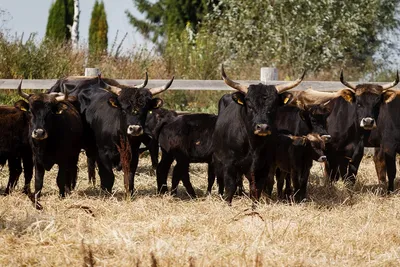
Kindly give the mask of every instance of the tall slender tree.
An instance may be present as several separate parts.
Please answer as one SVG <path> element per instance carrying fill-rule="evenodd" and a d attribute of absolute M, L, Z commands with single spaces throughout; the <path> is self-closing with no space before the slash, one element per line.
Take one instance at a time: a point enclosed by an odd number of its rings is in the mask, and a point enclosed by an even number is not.
<path fill-rule="evenodd" d="M 99 2 L 96 0 L 93 9 L 91 17 L 91 21 L 89 29 L 89 50 L 92 55 L 97 55 L 103 53 L 107 51 L 108 41 L 108 36 L 107 38 L 108 31 L 108 27 L 107 18 L 103 1 Z"/>
<path fill-rule="evenodd" d="M 136 17 L 127 10 L 125 12 L 132 26 L 136 28 L 145 38 L 150 40 L 160 48 L 164 47 L 165 41 L 165 37 L 168 38 L 171 34 L 180 33 L 185 29 L 187 23 L 190 23 L 191 26 L 196 32 L 198 23 L 202 21 L 203 17 L 211 10 L 213 4 L 217 4 L 218 0 L 159 0 L 155 2 L 147 0 L 132 0 L 136 8 L 145 15 L 145 21 Z"/>
<path fill-rule="evenodd" d="M 69 40 L 71 38 L 71 34 L 69 29 L 67 25 L 72 25 L 73 21 L 74 11 L 74 0 L 55 0 L 51 6 L 49 12 L 48 20 L 46 30 L 46 38 L 51 39 L 49 40 L 57 41 L 61 42 Z"/>

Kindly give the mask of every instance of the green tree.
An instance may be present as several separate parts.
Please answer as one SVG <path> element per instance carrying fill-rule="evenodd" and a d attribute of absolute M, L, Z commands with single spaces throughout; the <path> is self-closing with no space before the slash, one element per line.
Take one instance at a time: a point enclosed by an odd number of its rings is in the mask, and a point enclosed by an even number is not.
<path fill-rule="evenodd" d="M 89 50 L 91 55 L 98 55 L 103 53 L 107 51 L 108 41 L 108 36 L 107 38 L 108 31 L 108 27 L 107 18 L 103 1 L 99 2 L 96 0 L 93 9 L 91 16 L 91 21 L 89 29 Z"/>
<path fill-rule="evenodd" d="M 316 71 L 324 69 L 328 70 L 333 66 L 351 65 L 365 71 L 369 62 L 373 61 L 373 55 L 385 41 L 381 33 L 395 29 L 399 26 L 399 20 L 395 15 L 399 0 L 355 0 L 351 1 L 331 0 L 285 0 L 275 1 L 255 0 L 251 1 L 239 0 L 221 0 L 222 9 L 215 9 L 208 17 L 208 26 L 218 37 L 218 46 L 228 51 L 232 62 L 236 61 L 240 64 L 246 61 L 256 65 L 274 65 L 284 70 L 292 76 L 296 76 L 304 68 Z"/>
<path fill-rule="evenodd" d="M 70 30 L 68 29 L 67 25 L 72 25 L 74 12 L 73 0 L 56 0 L 51 6 L 49 12 L 48 20 L 46 30 L 46 38 L 57 41 L 62 42 L 68 40 L 70 40 L 71 36 Z"/>
<path fill-rule="evenodd" d="M 208 0 L 160 0 L 152 4 L 149 0 L 133 0 L 134 5 L 139 11 L 145 15 L 145 19 L 142 20 L 134 16 L 127 10 L 125 12 L 132 26 L 136 28 L 145 38 L 150 40 L 158 46 L 158 48 L 163 48 L 165 44 L 165 37 L 169 37 L 173 34 L 180 34 L 185 28 L 187 23 L 190 23 L 191 27 L 196 31 L 198 30 L 198 25 L 211 8 L 213 3 L 218 2 L 215 0 L 212 1 Z"/>

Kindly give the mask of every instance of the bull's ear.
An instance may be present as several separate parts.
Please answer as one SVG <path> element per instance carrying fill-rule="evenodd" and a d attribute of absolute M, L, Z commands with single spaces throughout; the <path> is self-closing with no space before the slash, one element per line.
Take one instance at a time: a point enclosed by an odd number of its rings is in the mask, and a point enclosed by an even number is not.
<path fill-rule="evenodd" d="M 350 90 L 346 89 L 342 89 L 340 92 L 340 96 L 345 100 L 350 103 L 352 103 L 354 100 L 354 93 Z"/>
<path fill-rule="evenodd" d="M 20 101 L 15 102 L 14 107 L 22 111 L 26 111 L 25 112 L 29 111 L 29 104 L 23 100 L 18 100 Z"/>
<path fill-rule="evenodd" d="M 232 97 L 233 101 L 240 105 L 244 105 L 245 101 L 245 95 L 243 93 L 239 92 L 234 92 L 236 93 L 232 93 Z"/>
<path fill-rule="evenodd" d="M 111 97 L 108 101 L 109 105 L 115 108 L 119 108 L 120 106 L 117 100 L 116 99 Z"/>
<path fill-rule="evenodd" d="M 57 103 L 57 107 L 56 114 L 61 114 L 66 110 L 68 109 L 68 105 L 62 102 L 58 102 L 60 103 Z"/>
<path fill-rule="evenodd" d="M 281 99 L 283 105 L 290 104 L 292 102 L 293 98 L 293 94 L 289 92 L 286 92 L 282 93 L 279 95 Z"/>
<path fill-rule="evenodd" d="M 157 109 L 163 106 L 163 100 L 159 98 L 153 98 L 151 101 L 151 108 L 153 109 Z"/>
<path fill-rule="evenodd" d="M 383 99 L 385 103 L 388 103 L 392 101 L 396 98 L 397 95 L 395 91 L 389 90 L 383 93 Z"/>
<path fill-rule="evenodd" d="M 290 136 L 290 138 L 291 138 L 293 142 L 291 143 L 295 146 L 305 146 L 307 141 L 307 139 L 303 137 L 295 136 Z"/>

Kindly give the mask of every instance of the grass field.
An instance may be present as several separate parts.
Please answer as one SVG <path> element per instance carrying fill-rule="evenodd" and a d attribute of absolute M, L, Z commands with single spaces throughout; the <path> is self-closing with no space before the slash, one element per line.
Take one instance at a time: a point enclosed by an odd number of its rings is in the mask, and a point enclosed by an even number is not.
<path fill-rule="evenodd" d="M 368 157 L 363 160 L 356 185 L 351 191 L 341 182 L 334 185 L 326 185 L 322 178 L 322 166 L 316 163 L 313 168 L 309 188 L 309 202 L 300 204 L 277 202 L 275 196 L 269 203 L 261 202 L 256 210 L 251 210 L 251 201 L 245 197 L 236 197 L 231 208 L 217 195 L 215 188 L 211 197 L 205 195 L 206 187 L 206 165 L 194 163 L 191 169 L 191 180 L 199 196 L 196 200 L 189 199 L 180 186 L 178 197 L 156 196 L 156 181 L 148 158 L 142 158 L 135 178 L 137 194 L 131 202 L 124 199 L 121 171 L 117 173 L 115 192 L 112 196 L 101 193 L 99 188 L 88 185 L 84 156 L 80 161 L 79 179 L 76 191 L 64 200 L 59 199 L 55 180 L 56 168 L 46 174 L 41 204 L 45 207 L 43 211 L 37 211 L 23 194 L 16 192 L 9 196 L 0 196 L 0 266 L 91 266 L 279 266 L 399 266 L 400 262 L 400 196 L 396 193 L 390 196 L 382 195 L 383 190 L 378 184 L 372 160 Z M 0 189 L 3 193 L 9 176 L 6 165 L 0 173 Z"/>

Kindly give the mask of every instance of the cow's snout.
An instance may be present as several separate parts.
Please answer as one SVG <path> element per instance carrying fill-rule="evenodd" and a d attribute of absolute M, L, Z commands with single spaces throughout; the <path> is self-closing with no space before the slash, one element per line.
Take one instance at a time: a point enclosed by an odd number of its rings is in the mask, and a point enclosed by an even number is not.
<path fill-rule="evenodd" d="M 271 130 L 269 125 L 267 124 L 257 124 L 255 127 L 254 134 L 261 136 L 271 135 L 269 134 L 271 134 Z"/>
<path fill-rule="evenodd" d="M 38 128 L 40 129 L 34 129 L 32 132 L 32 136 L 31 134 L 32 138 L 33 138 L 37 140 L 42 140 L 47 138 L 48 137 L 47 133 L 44 129 Z"/>
<path fill-rule="evenodd" d="M 135 136 L 139 136 L 143 134 L 143 128 L 139 125 L 129 125 L 127 129 L 127 134 L 130 135 Z"/>
<path fill-rule="evenodd" d="M 366 117 L 361 120 L 360 127 L 361 127 L 367 130 L 370 130 L 376 127 L 376 123 L 374 119 L 370 117 Z"/>

